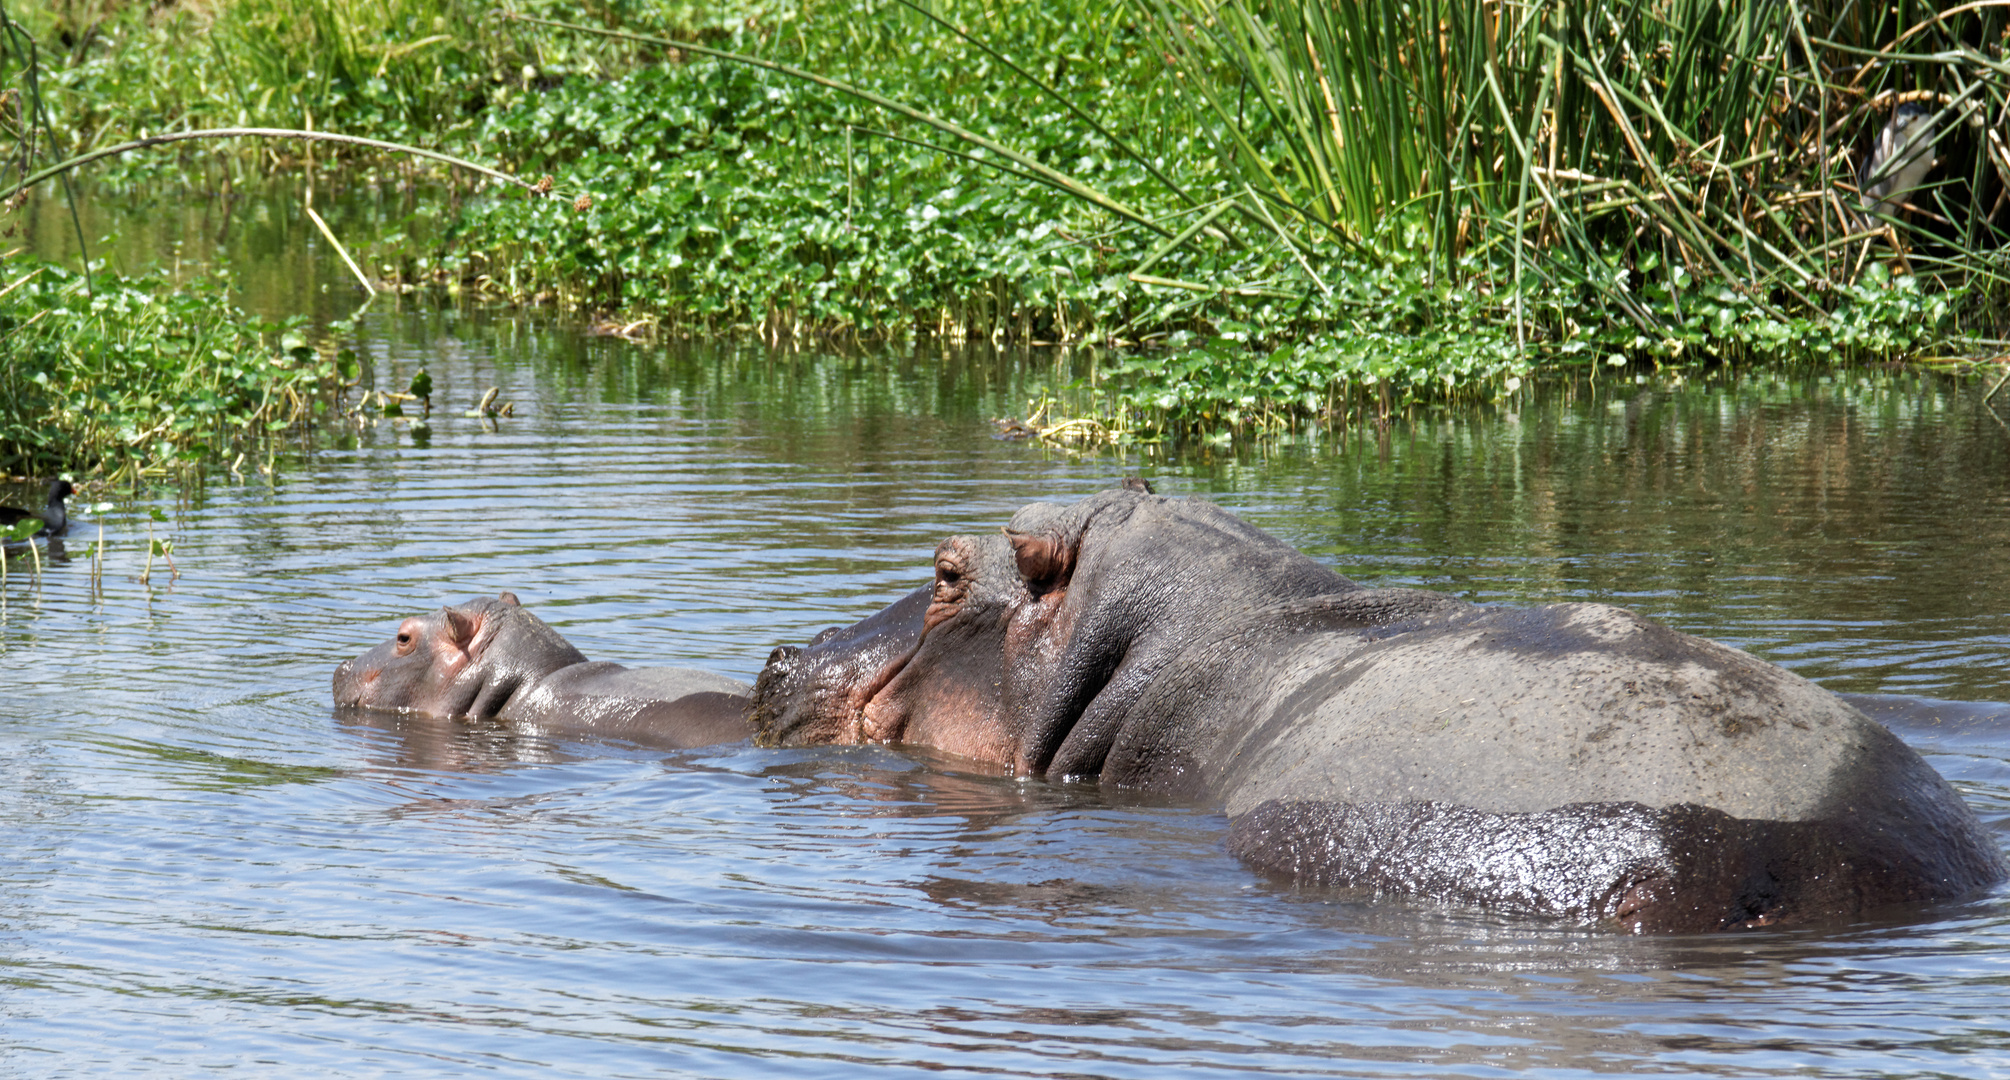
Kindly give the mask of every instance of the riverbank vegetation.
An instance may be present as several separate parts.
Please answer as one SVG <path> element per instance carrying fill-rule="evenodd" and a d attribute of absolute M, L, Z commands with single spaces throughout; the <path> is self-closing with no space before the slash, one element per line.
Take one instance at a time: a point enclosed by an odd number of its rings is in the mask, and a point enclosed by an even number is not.
<path fill-rule="evenodd" d="M 1232 4 L 1186 0 L 1011 5 L 955 0 L 690 6 L 650 0 L 514 0 L 500 16 L 462 0 L 218 0 L 213 4 L 87 5 L 78 0 L 30 28 L 68 51 L 45 63 L 47 155 L 144 130 L 251 124 L 339 130 L 483 158 L 523 177 L 553 176 L 554 199 L 493 187 L 466 201 L 443 242 L 378 244 L 364 260 L 411 284 L 452 279 L 519 301 L 549 301 L 651 321 L 666 332 L 874 338 L 905 335 L 1108 344 L 1132 350 L 1113 378 L 1080 401 L 1144 435 L 1237 433 L 1445 398 L 1496 398 L 1544 367 L 1612 368 L 1779 359 L 1886 359 L 1987 348 L 2003 308 L 2009 17 L 1998 6 L 1720 0 Z"/>
<path fill-rule="evenodd" d="M 97 474 L 115 480 L 162 474 L 180 465 L 218 461 L 233 468 L 262 466 L 261 454 L 277 439 L 329 409 L 328 390 L 338 385 L 336 364 L 306 345 L 295 326 L 268 324 L 233 309 L 221 280 L 172 281 L 164 273 L 132 278 L 102 272 L 88 276 L 45 265 L 0 286 L 0 348 L 0 471 L 30 475 Z"/>

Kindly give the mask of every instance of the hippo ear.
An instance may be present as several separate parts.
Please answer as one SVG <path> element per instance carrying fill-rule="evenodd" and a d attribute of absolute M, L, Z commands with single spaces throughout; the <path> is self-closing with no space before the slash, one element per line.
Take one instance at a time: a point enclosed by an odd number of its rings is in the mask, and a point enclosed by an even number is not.
<path fill-rule="evenodd" d="M 1122 489 L 1143 494 L 1155 494 L 1154 490 L 1148 480 L 1140 476 L 1129 476 L 1122 479 Z"/>
<path fill-rule="evenodd" d="M 1025 533 L 1008 530 L 1006 534 L 1014 552 L 1017 569 L 1029 588 L 1035 595 L 1066 586 L 1071 576 L 1076 554 L 1074 546 L 1063 537 L 1053 532 Z"/>
<path fill-rule="evenodd" d="M 445 608 L 444 628 L 446 641 L 462 652 L 468 652 L 481 626 L 481 619 L 454 608 Z"/>
<path fill-rule="evenodd" d="M 499 600 L 503 603 L 512 607 L 516 607 L 520 606 L 520 602 L 517 596 L 511 591 L 502 591 L 499 596 Z"/>

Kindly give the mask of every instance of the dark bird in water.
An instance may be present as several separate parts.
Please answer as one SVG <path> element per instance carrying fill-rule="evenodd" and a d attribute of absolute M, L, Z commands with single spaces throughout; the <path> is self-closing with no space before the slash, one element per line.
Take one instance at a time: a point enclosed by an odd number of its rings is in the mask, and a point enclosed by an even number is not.
<path fill-rule="evenodd" d="M 41 510 L 31 510 L 4 506 L 0 506 L 0 528 L 11 527 L 29 519 L 38 519 L 44 524 L 33 536 L 61 536 L 66 530 L 69 524 L 65 503 L 66 498 L 76 492 L 70 481 L 60 479 L 51 483 L 46 504 Z"/>
<path fill-rule="evenodd" d="M 1866 207 L 1874 215 L 1890 215 L 1904 205 L 1935 162 L 1932 147 L 1935 126 L 1932 114 L 1924 104 L 1914 101 L 1897 105 L 1889 122 L 1879 134 L 1859 176 L 1859 187 Z"/>

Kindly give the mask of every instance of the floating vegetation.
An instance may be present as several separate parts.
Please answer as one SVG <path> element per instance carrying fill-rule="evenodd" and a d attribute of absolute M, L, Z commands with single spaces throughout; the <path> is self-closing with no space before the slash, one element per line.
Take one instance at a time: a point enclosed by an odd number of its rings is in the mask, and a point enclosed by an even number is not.
<path fill-rule="evenodd" d="M 266 127 L 293 153 L 418 152 L 484 172 L 438 247 L 398 252 L 394 289 L 436 286 L 599 313 L 595 331 L 624 337 L 710 335 L 1100 344 L 1134 349 L 1101 398 L 1128 436 L 1229 438 L 1449 401 L 1498 401 L 1539 368 L 1615 369 L 1779 360 L 1838 362 L 1978 354 L 1971 334 L 2003 337 L 2009 229 L 2010 10 L 2001 5 L 1674 0 L 1646 7 L 1601 0 L 1518 6 L 1454 0 L 1239 4 L 1200 0 L 1005 5 L 969 0 L 707 5 L 651 0 L 587 11 L 563 0 L 516 0 L 491 19 L 463 0 L 236 0 L 195 20 L 188 5 L 110 7 L 89 34 L 38 13 L 32 27 L 84 42 L 46 75 L 46 147 L 111 147 Z"/>
<path fill-rule="evenodd" d="M 991 422 L 996 430 L 994 438 L 1007 441 L 1035 440 L 1044 444 L 1072 449 L 1091 446 L 1112 445 L 1127 441 L 1131 433 L 1119 420 L 1109 422 L 1088 416 L 1058 417 L 1050 415 L 1059 402 L 1050 394 L 1043 394 L 1039 399 L 1027 402 L 1025 419 L 1009 418 L 995 418 Z"/>
<path fill-rule="evenodd" d="M 162 271 L 130 277 L 99 270 L 87 276 L 49 265 L 31 267 L 0 261 L 11 281 L 0 301 L 0 469 L 29 475 L 100 474 L 113 479 L 132 479 L 257 451 L 329 412 L 338 382 L 333 361 L 324 359 L 303 339 L 300 320 L 273 322 L 248 316 L 234 307 L 221 280 L 174 281 Z"/>
<path fill-rule="evenodd" d="M 514 416 L 514 402 L 496 402 L 500 392 L 499 388 L 491 386 L 485 392 L 476 407 L 464 413 L 464 417 L 490 420 Z"/>

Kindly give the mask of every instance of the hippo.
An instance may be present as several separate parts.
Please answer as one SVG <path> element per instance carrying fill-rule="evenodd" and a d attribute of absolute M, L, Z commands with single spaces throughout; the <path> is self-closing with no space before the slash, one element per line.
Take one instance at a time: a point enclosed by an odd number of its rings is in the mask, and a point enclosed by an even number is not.
<path fill-rule="evenodd" d="M 751 709 L 756 744 L 900 743 L 927 746 L 1038 777 L 1223 807 L 1229 817 L 1228 849 L 1259 872 L 1299 887 L 1347 889 L 1640 932 L 1695 932 L 1848 918 L 1881 906 L 1965 897 L 2005 878 L 2000 849 L 1949 784 L 1900 739 L 1830 692 L 1745 652 L 1666 628 L 1623 608 L 1593 603 L 1481 606 L 1428 590 L 1364 587 L 1202 499 L 1159 497 L 1135 479 L 1071 505 L 1029 504 L 995 536 L 951 536 L 936 549 L 933 582 L 858 623 L 773 652 L 756 682 Z"/>
<path fill-rule="evenodd" d="M 746 718 L 748 685 L 730 678 L 693 669 L 665 667 L 629 668 L 610 662 L 592 662 L 544 622 L 523 608 L 515 595 L 505 591 L 495 598 L 480 598 L 404 620 L 394 638 L 338 666 L 332 679 L 335 705 L 410 712 L 445 717 L 494 718 L 559 734 L 623 740 L 665 748 L 697 747 L 746 739 L 750 733 Z"/>

